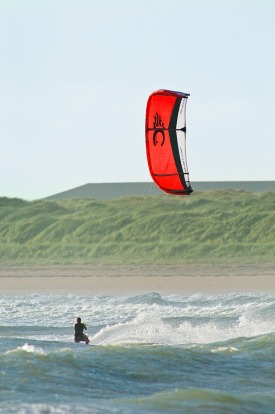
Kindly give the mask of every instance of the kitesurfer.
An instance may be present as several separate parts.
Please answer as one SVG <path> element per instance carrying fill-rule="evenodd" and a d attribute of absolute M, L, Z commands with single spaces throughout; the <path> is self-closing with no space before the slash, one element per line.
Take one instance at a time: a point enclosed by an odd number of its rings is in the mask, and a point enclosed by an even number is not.
<path fill-rule="evenodd" d="M 77 322 L 74 327 L 75 329 L 75 334 L 74 338 L 75 342 L 86 342 L 87 345 L 90 342 L 88 336 L 83 333 L 84 329 L 87 330 L 87 328 L 86 324 L 82 323 L 80 317 L 78 317 L 77 320 Z"/>

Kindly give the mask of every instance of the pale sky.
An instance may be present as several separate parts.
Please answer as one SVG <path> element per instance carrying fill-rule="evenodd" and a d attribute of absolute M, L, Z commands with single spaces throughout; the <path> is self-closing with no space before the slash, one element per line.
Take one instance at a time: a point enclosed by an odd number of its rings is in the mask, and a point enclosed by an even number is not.
<path fill-rule="evenodd" d="M 9 0 L 0 0 L 0 196 L 35 199 L 44 197 L 88 183 L 151 181 L 146 159 L 144 128 L 146 103 L 150 92 L 162 88 L 191 93 L 187 105 L 187 158 L 191 181 L 240 180 L 275 180 L 275 0 Z"/>

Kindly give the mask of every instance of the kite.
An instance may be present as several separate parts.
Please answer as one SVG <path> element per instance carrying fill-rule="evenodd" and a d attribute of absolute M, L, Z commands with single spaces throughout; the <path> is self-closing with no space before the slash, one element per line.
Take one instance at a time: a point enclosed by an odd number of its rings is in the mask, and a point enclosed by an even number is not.
<path fill-rule="evenodd" d="M 154 92 L 148 97 L 146 112 L 146 123 L 145 127 L 147 159 L 150 172 L 153 180 L 161 190 L 174 195 L 188 195 L 193 192 L 189 179 L 189 175 L 186 156 L 186 105 L 189 94 L 185 93 L 161 89 Z"/>

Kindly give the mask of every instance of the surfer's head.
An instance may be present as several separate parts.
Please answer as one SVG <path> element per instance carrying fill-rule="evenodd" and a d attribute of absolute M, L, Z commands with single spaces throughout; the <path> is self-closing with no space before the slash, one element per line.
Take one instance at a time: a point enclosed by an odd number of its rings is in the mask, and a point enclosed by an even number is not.
<path fill-rule="evenodd" d="M 81 322 L 81 318 L 79 316 L 77 319 L 77 322 Z"/>

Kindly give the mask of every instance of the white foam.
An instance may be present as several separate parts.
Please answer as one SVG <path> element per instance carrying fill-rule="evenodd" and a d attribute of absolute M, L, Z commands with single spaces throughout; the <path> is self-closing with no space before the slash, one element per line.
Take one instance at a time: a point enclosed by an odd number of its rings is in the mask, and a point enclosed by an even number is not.
<path fill-rule="evenodd" d="M 36 295 L 22 296 L 15 298 L 3 297 L 0 302 L 1 324 L 10 328 L 19 327 L 18 332 L 11 330 L 4 334 L 23 338 L 27 341 L 35 339 L 71 342 L 73 337 L 73 327 L 77 316 L 81 316 L 82 320 L 88 324 L 88 334 L 93 344 L 112 344 L 151 343 L 173 345 L 199 343 L 211 343 L 241 337 L 255 336 L 274 331 L 275 319 L 275 297 L 260 295 L 238 295 L 210 296 L 196 295 L 188 297 L 174 296 L 162 297 L 154 294 L 130 298 L 90 297 L 67 295 Z"/>
<path fill-rule="evenodd" d="M 33 346 L 35 345 L 30 345 L 27 343 L 26 343 L 22 346 L 18 347 L 15 349 L 7 351 L 7 354 L 11 353 L 15 353 L 19 351 L 24 351 L 26 352 L 35 354 L 40 355 L 46 355 L 46 353 L 41 347 Z"/>

